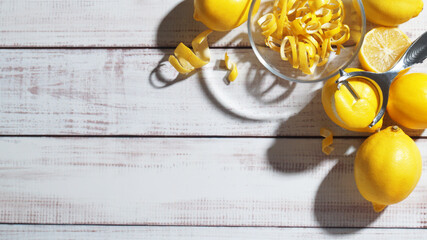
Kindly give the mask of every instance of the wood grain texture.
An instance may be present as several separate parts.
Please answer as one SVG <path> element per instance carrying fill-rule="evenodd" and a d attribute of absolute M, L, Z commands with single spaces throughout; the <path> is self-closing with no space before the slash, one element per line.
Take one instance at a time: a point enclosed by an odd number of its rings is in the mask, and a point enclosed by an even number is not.
<path fill-rule="evenodd" d="M 425 172 L 418 186 L 409 198 L 379 214 L 374 213 L 369 203 L 362 198 L 354 185 L 352 163 L 355 149 L 361 144 L 363 138 L 343 138 L 335 140 L 336 151 L 329 157 L 320 152 L 321 139 L 309 136 L 318 136 L 319 127 L 330 127 L 337 136 L 366 136 L 345 131 L 332 124 L 322 110 L 319 91 L 321 84 L 293 84 L 277 80 L 262 68 L 250 49 L 227 49 L 232 59 L 239 63 L 240 78 L 228 87 L 223 81 L 227 74 L 221 64 L 225 49 L 214 49 L 212 63 L 188 77 L 178 76 L 165 61 L 178 42 L 188 43 L 206 27 L 192 19 L 193 0 L 61 0 L 2 0 L 0 4 L 0 48 L 17 48 L 0 50 L 0 135 L 89 135 L 105 137 L 0 137 L 0 224 L 0 239 L 240 239 L 419 239 L 423 239 L 427 226 L 427 188 Z M 245 25 L 229 33 L 214 33 L 208 38 L 212 47 L 249 47 Z M 399 27 L 413 40 L 424 31 L 427 16 L 424 10 L 420 16 Z M 427 154 L 427 134 L 420 131 L 406 131 L 412 136 L 422 136 L 417 141 L 426 166 Z M 254 120 L 243 118 L 252 115 L 280 115 L 279 120 Z M 105 135 L 163 136 L 159 138 L 152 137 L 110 138 Z M 427 64 L 413 67 L 413 72 L 427 72 Z M 287 136 L 291 138 L 252 138 L 257 136 Z M 24 224 L 83 224 L 79 225 L 28 225 Z M 176 138 L 172 136 L 201 136 L 201 138 Z M 58 49 L 87 47 L 104 49 Z M 92 224 L 133 226 L 90 226 Z M 230 138 L 230 136 L 243 136 L 249 138 Z M 386 125 L 394 123 L 388 118 Z M 219 138 L 205 136 L 225 136 Z"/>
<path fill-rule="evenodd" d="M 186 136 L 190 135 L 205 136 L 319 136 L 319 128 L 324 127 L 331 128 L 336 136 L 355 136 L 366 135 L 343 130 L 330 121 L 322 109 L 320 89 L 323 83 L 309 84 L 297 84 L 279 80 L 274 77 L 263 68 L 249 49 L 229 49 L 230 58 L 238 62 L 240 75 L 236 81 L 227 86 L 224 82 L 227 72 L 221 64 L 225 50 L 219 49 L 212 50 L 213 59 L 211 63 L 186 78 L 179 76 L 164 58 L 173 52 L 167 49 L 114 49 L 78 50 L 42 49 L 8 50 L 2 49 L 0 53 L 0 134 L 13 135 L 38 134 L 65 135 L 173 135 Z M 281 117 L 277 120 L 256 121 L 244 118 L 251 115 Z M 427 72 L 426 63 L 412 67 L 413 72 Z M 411 131 L 406 132 L 412 136 L 427 135 L 422 131 Z M 392 124 L 392 120 L 387 120 L 385 126 Z"/>
<path fill-rule="evenodd" d="M 193 19 L 193 0 L 123 0 L 119 1 L 113 0 L 69 0 L 57 1 L 35 0 L 5 0 L 0 3 L 0 46 L 5 47 L 133 47 L 176 47 L 180 41 L 188 44 L 198 34 L 207 28 L 202 24 Z M 249 46 L 247 35 L 242 33 L 246 32 L 246 26 L 242 26 L 231 33 L 216 33 L 211 35 L 209 39 L 214 46 Z"/>
<path fill-rule="evenodd" d="M 0 5 L 0 47 L 176 47 L 179 42 L 190 43 L 195 36 L 206 28 L 203 24 L 196 22 L 193 18 L 193 0 L 123 0 L 119 1 L 113 0 L 67 0 L 57 1 L 35 0 L 1 0 Z M 210 36 L 211 45 L 219 47 L 230 46 L 249 46 L 246 30 L 246 23 L 240 27 L 228 33 L 215 33 Z M 425 31 L 427 12 L 423 11 L 419 16 L 399 27 L 413 39 Z"/>
<path fill-rule="evenodd" d="M 2 137 L 0 143 L 0 223 L 88 224 L 218 226 L 321 227 L 329 233 L 328 227 L 380 227 L 427 228 L 427 192 L 426 169 L 414 192 L 403 202 L 389 207 L 380 214 L 376 214 L 369 203 L 361 197 L 356 188 L 353 176 L 353 162 L 355 150 L 363 139 L 337 139 L 334 143 L 336 149 L 330 157 L 321 153 L 321 139 L 313 139 L 195 138 L 8 138 Z M 427 139 L 418 139 L 417 143 L 421 151 L 425 166 L 427 163 Z M 360 229 L 350 229 L 354 234 Z"/>
<path fill-rule="evenodd" d="M 344 239 L 348 240 L 365 239 L 387 240 L 402 239 L 407 239 L 416 240 L 425 239 L 426 230 L 414 229 L 361 229 L 355 234 L 346 234 L 352 229 L 342 228 L 329 229 L 329 232 L 318 228 L 260 228 L 240 227 L 236 228 L 224 227 L 186 227 L 130 226 L 59 226 L 45 225 L 41 226 L 29 225 L 0 225 L 0 236 L 2 240 L 14 240 L 18 239 L 33 240 L 69 240 L 76 239 L 99 240 L 115 240 L 119 239 L 136 240 L 151 239 L 165 240 L 172 239 L 176 240 L 211 239 L 234 239 L 272 240 L 291 239 L 313 239 L 317 240 L 330 239 Z"/>

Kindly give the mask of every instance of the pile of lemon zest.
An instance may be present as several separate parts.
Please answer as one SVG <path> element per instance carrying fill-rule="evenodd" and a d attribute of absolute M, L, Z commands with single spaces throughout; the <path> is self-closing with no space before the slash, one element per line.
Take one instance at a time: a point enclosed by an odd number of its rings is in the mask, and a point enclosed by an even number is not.
<path fill-rule="evenodd" d="M 318 18 L 319 21 L 322 25 L 326 23 L 331 21 L 332 17 L 332 10 L 330 9 L 325 8 L 321 8 L 315 12 L 315 14 Z"/>
<path fill-rule="evenodd" d="M 322 141 L 322 152 L 326 154 L 326 155 L 330 155 L 330 153 L 335 149 L 331 146 L 333 143 L 333 135 L 332 131 L 326 128 L 321 128 L 320 131 L 320 135 L 325 138 Z"/>
<path fill-rule="evenodd" d="M 344 16 L 344 6 L 341 0 L 275 0 L 272 11 L 262 16 L 257 22 L 260 27 L 265 38 L 265 44 L 270 48 L 280 53 L 281 59 L 290 62 L 293 68 L 299 69 L 304 73 L 309 74 L 313 74 L 317 66 L 321 66 L 327 63 L 331 52 L 334 51 L 338 56 L 343 48 L 343 44 L 350 38 L 350 30 L 348 25 L 343 24 Z"/>
<path fill-rule="evenodd" d="M 178 72 L 182 74 L 186 74 L 198 68 L 202 67 L 210 62 L 210 53 L 207 40 L 207 36 L 213 31 L 209 29 L 196 36 L 193 40 L 192 45 L 193 51 L 186 46 L 181 42 L 174 51 L 174 55 L 170 55 L 168 60 L 171 64 Z"/>
<path fill-rule="evenodd" d="M 315 11 L 318 9 L 319 9 L 325 5 L 328 4 L 329 1 L 327 0 L 310 0 L 308 3 L 308 4 L 310 8 L 311 9 Z"/>
<path fill-rule="evenodd" d="M 232 82 L 237 78 L 238 74 L 236 63 L 230 61 L 229 57 L 226 51 L 225 54 L 225 65 L 227 69 L 231 71 L 228 77 L 228 79 L 231 83 Z"/>

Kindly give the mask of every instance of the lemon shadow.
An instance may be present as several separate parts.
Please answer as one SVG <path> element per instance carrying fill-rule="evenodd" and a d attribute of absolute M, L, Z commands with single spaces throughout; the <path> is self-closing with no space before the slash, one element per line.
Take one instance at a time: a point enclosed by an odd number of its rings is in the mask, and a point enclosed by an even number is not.
<path fill-rule="evenodd" d="M 426 129 L 410 129 L 403 126 L 394 121 L 388 114 L 387 112 L 385 113 L 383 122 L 384 121 L 382 129 L 386 128 L 386 127 L 395 125 L 402 129 L 405 133 L 416 141 L 419 137 L 421 137 L 425 130 Z"/>
<path fill-rule="evenodd" d="M 243 119 L 253 121 L 258 121 L 258 119 L 250 119 L 237 113 L 233 112 L 220 102 L 217 97 L 206 82 L 203 72 L 211 68 L 205 67 L 185 75 L 176 73 L 174 74 L 170 71 L 162 71 L 169 67 L 168 58 L 173 52 L 174 48 L 181 42 L 190 47 L 192 39 L 207 28 L 201 23 L 193 19 L 194 5 L 194 0 L 184 0 L 174 7 L 162 20 L 158 27 L 156 37 L 156 44 L 165 56 L 160 60 L 150 73 L 149 78 L 150 85 L 154 88 L 159 89 L 165 88 L 181 82 L 193 76 L 199 76 L 202 90 L 209 99 L 218 109 L 235 118 Z M 238 34 L 228 41 L 232 46 L 238 46 L 232 49 L 239 52 L 235 56 L 238 66 L 245 63 L 250 64 L 250 70 L 246 74 L 242 74 L 236 81 L 244 82 L 244 86 L 249 95 L 261 104 L 277 104 L 287 99 L 295 89 L 296 83 L 292 83 L 279 79 L 273 81 L 266 88 L 263 79 L 270 74 L 260 63 L 248 45 L 249 40 L 247 33 L 243 33 Z M 219 41 L 230 32 L 214 32 L 209 35 L 209 45 L 217 46 Z M 227 84 L 228 71 L 223 68 L 219 68 L 214 65 L 213 71 L 224 71 L 224 77 L 218 80 L 222 84 Z M 273 89 L 276 91 L 276 95 L 270 94 Z M 277 94 L 279 88 L 284 91 Z M 217 49 L 211 51 L 219 51 Z M 261 86 L 265 86 L 263 90 Z"/>
<path fill-rule="evenodd" d="M 181 42 L 182 42 L 188 46 L 190 45 L 192 40 L 200 33 L 208 29 L 207 27 L 200 22 L 196 21 L 193 17 L 194 9 L 194 0 L 184 0 L 171 10 L 162 20 L 157 29 L 156 40 L 156 46 L 163 48 L 174 48 Z M 226 32 L 214 32 L 216 33 L 209 36 L 209 44 L 215 44 L 228 33 Z M 164 50 L 168 52 L 167 49 Z"/>
<path fill-rule="evenodd" d="M 172 9 L 162 20 L 157 29 L 156 36 L 156 47 L 165 55 L 152 70 L 149 76 L 149 81 L 152 87 L 159 89 L 171 86 L 189 78 L 199 71 L 199 69 L 189 74 L 164 74 L 163 68 L 167 64 L 169 64 L 168 59 L 169 55 L 172 55 L 174 50 L 178 45 L 182 41 L 186 46 L 190 46 L 192 39 L 198 35 L 198 34 L 207 29 L 203 24 L 193 19 L 194 5 L 193 7 L 194 0 L 184 0 Z M 215 36 L 209 37 L 209 42 L 214 44 L 227 34 L 219 31 Z"/>
<path fill-rule="evenodd" d="M 340 159 L 336 165 L 331 169 L 320 185 L 316 194 L 314 206 L 314 213 L 318 223 L 327 233 L 334 234 L 349 234 L 357 232 L 373 223 L 383 212 L 377 213 L 373 210 L 372 204 L 363 198 L 358 191 L 354 178 L 353 170 L 353 164 L 354 154 L 349 156 L 351 160 Z M 339 227 L 344 229 L 338 232 L 333 229 Z M 363 141 L 361 138 L 360 143 Z"/>
<path fill-rule="evenodd" d="M 336 148 L 329 157 L 321 152 L 321 145 L 322 137 L 317 134 L 310 136 L 293 137 L 287 138 L 286 135 L 297 136 L 306 128 L 317 129 L 327 126 L 331 126 L 331 122 L 323 110 L 321 103 L 321 92 L 320 90 L 314 94 L 311 101 L 296 115 L 283 122 L 276 131 L 276 135 L 280 136 L 267 151 L 267 155 L 268 161 L 275 171 L 281 172 L 285 174 L 291 174 L 309 171 L 319 166 L 323 161 L 336 161 L 336 163 L 321 182 L 317 190 L 316 195 L 314 200 L 313 213 L 318 224 L 327 234 L 352 234 L 368 226 L 376 220 L 382 213 L 375 213 L 370 203 L 363 198 L 358 191 L 355 182 L 353 172 L 353 164 L 356 150 L 364 140 L 366 136 L 356 137 L 335 137 L 333 146 Z M 307 150 L 307 146 L 300 146 L 308 141 L 313 141 L 318 142 L 319 149 L 315 150 L 311 149 Z M 317 115 L 316 121 L 312 121 L 314 115 Z M 338 232 L 336 228 L 342 228 Z"/>

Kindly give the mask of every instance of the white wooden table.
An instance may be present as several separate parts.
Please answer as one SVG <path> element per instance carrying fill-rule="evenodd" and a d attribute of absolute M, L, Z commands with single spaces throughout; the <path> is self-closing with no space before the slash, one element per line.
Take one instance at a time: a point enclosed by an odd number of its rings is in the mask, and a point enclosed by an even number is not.
<path fill-rule="evenodd" d="M 188 78 L 179 77 L 165 60 L 181 40 L 187 44 L 205 27 L 192 19 L 193 0 L 1 0 L 0 7 L 0 239 L 293 239 L 427 239 L 427 173 L 425 169 L 417 188 L 406 200 L 377 215 L 358 192 L 353 179 L 353 161 L 355 151 L 367 135 L 346 131 L 334 125 L 326 116 L 321 105 L 319 91 L 323 84 L 293 84 L 277 80 L 263 69 L 249 47 L 245 25 L 229 33 L 213 33 L 209 38 L 213 56 L 212 62 Z M 223 80 L 227 73 L 219 64 L 225 51 L 238 63 L 240 76 L 233 84 L 226 85 Z M 421 15 L 400 27 L 412 40 L 426 30 L 427 14 L 425 9 Z M 333 129 L 336 149 L 330 157 L 321 153 L 320 127 Z M 406 131 L 417 141 L 427 170 L 427 133 L 420 131 Z M 249 112 L 257 117 L 267 114 L 280 118 L 275 120 L 254 120 L 243 118 Z M 427 63 L 413 67 L 412 72 L 427 72 Z M 387 116 L 385 126 L 394 124 Z"/>

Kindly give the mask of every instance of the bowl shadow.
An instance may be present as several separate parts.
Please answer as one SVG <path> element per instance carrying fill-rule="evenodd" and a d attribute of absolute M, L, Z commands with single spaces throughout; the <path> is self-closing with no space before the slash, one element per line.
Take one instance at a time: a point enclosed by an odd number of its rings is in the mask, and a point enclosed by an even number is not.
<path fill-rule="evenodd" d="M 243 47 L 239 48 L 234 48 L 235 53 L 233 58 L 240 69 L 245 68 L 245 71 L 240 71 L 236 83 L 232 83 L 228 82 L 228 71 L 224 76 L 223 81 L 227 84 L 242 84 L 249 96 L 255 100 L 258 103 L 262 105 L 276 105 L 286 100 L 294 91 L 297 85 L 297 82 L 292 82 L 278 78 L 266 69 L 258 60 L 250 47 Z M 230 42 L 234 43 L 239 42 L 249 42 L 247 33 L 240 33 L 233 38 Z M 220 70 L 224 71 L 225 68 L 225 64 L 223 60 L 218 60 L 214 67 L 214 70 Z M 205 89 L 204 87 L 205 92 L 210 94 L 216 104 L 222 105 L 219 101 L 214 100 L 215 96 L 208 89 L 205 78 L 202 78 L 204 83 Z M 258 119 L 250 119 L 253 120 L 260 120 Z M 226 106 L 220 106 L 223 108 Z"/>
<path fill-rule="evenodd" d="M 204 73 L 205 68 L 198 69 L 190 74 L 185 74 L 172 73 L 170 70 L 164 71 L 167 67 L 169 54 L 173 54 L 173 49 L 181 42 L 190 47 L 192 39 L 201 32 L 207 29 L 203 24 L 193 19 L 193 0 L 184 0 L 171 10 L 162 21 L 157 30 L 156 39 L 156 43 L 165 56 L 158 62 L 149 75 L 149 81 L 152 87 L 158 89 L 166 88 L 183 81 L 195 75 L 199 76 L 202 89 L 211 102 L 220 110 L 233 117 L 241 119 L 258 121 L 258 119 L 250 119 L 233 112 L 223 105 L 209 89 Z M 233 51 L 240 51 L 244 54 L 236 54 L 234 58 L 237 58 L 236 64 L 250 64 L 250 68 L 246 73 L 241 75 L 237 81 L 242 81 L 246 90 L 254 99 L 262 104 L 276 104 L 288 98 L 295 89 L 296 83 L 292 83 L 278 78 L 269 82 L 267 87 L 263 80 L 269 75 L 274 76 L 263 67 L 250 49 L 250 47 L 244 46 L 235 48 Z M 237 47 L 249 42 L 247 33 L 240 33 L 233 37 L 229 42 Z M 217 45 L 218 41 L 228 34 L 228 32 L 214 32 L 208 36 L 209 45 Z M 224 78 L 218 80 L 226 84 L 230 84 L 227 79 L 228 74 L 223 63 L 213 68 L 214 71 L 218 69 L 225 72 Z M 275 97 L 268 96 L 274 88 L 276 92 Z M 170 26 L 182 26 L 178 29 L 174 29 Z M 280 89 L 280 94 L 276 94 L 279 87 Z"/>

